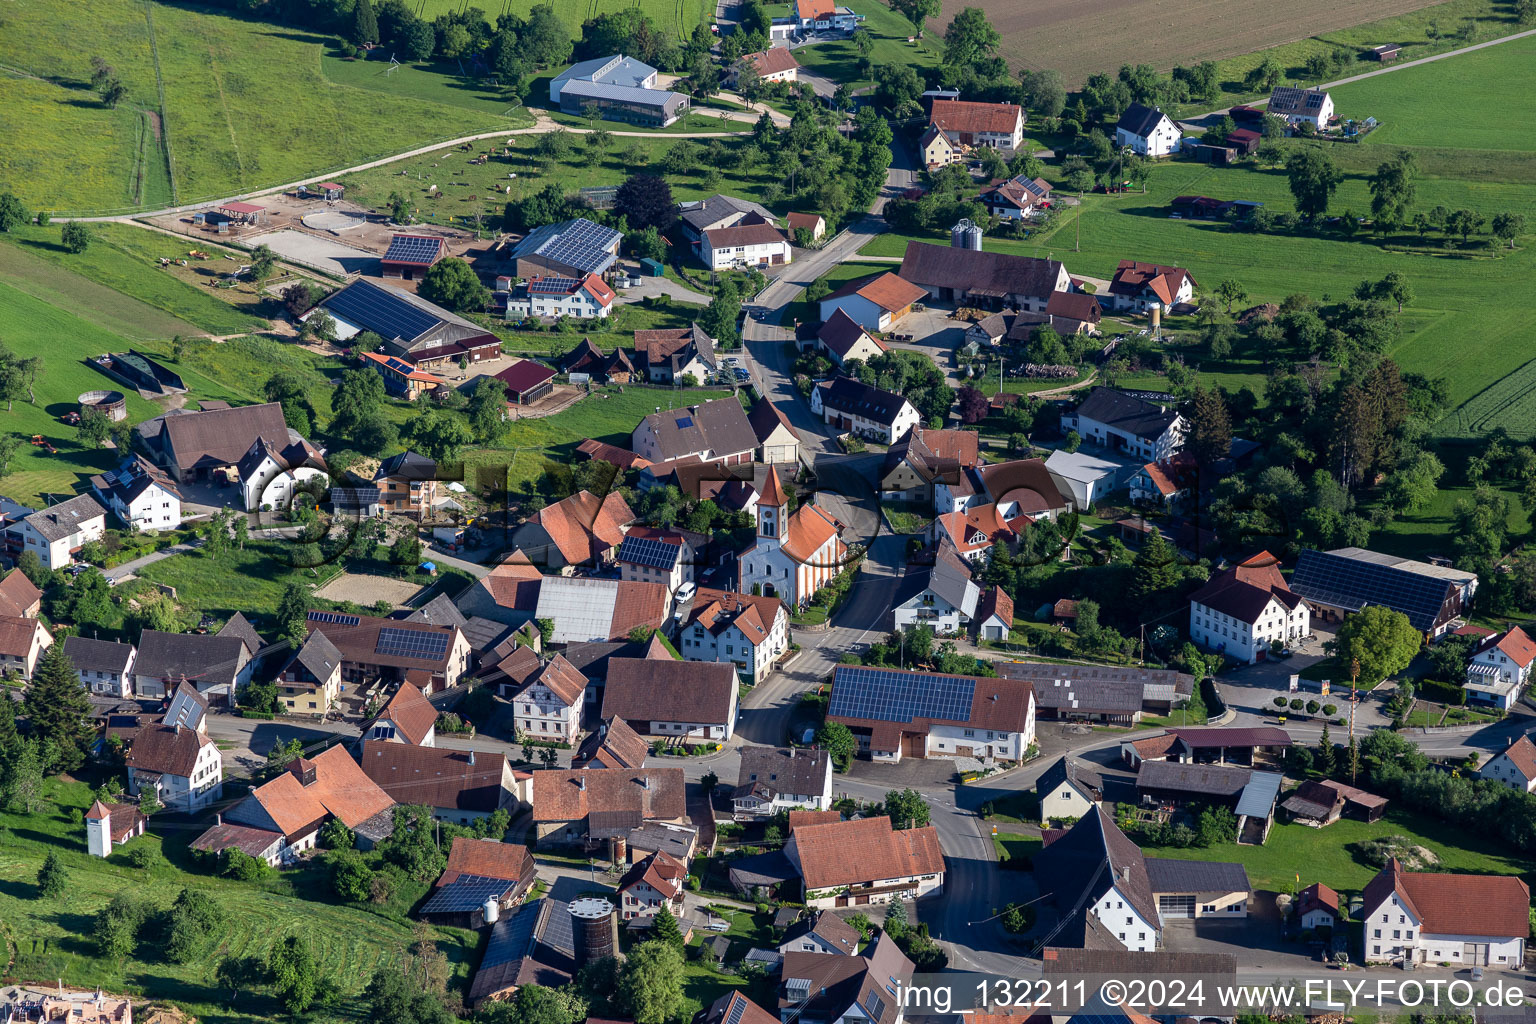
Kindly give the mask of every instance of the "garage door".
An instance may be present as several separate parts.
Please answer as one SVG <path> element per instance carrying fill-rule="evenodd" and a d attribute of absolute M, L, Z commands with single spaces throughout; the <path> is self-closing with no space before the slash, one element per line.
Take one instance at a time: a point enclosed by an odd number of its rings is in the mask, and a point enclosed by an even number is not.
<path fill-rule="evenodd" d="M 1186 895 L 1176 894 L 1158 896 L 1159 912 L 1164 919 L 1177 918 L 1193 918 L 1195 914 L 1195 907 L 1196 897 L 1192 894 Z"/>

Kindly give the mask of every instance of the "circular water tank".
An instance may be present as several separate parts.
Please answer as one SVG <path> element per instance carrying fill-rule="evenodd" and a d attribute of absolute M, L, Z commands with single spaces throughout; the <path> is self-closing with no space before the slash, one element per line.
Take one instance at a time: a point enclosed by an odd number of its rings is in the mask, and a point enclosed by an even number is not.
<path fill-rule="evenodd" d="M 127 417 L 126 397 L 123 393 L 113 390 L 92 390 L 80 394 L 77 399 L 81 413 L 94 409 L 106 414 L 111 421 L 124 421 Z"/>
<path fill-rule="evenodd" d="M 614 920 L 614 907 L 608 900 L 600 897 L 583 897 L 570 902 L 569 908 L 579 939 L 583 962 L 588 962 L 617 954 L 617 932 Z"/>

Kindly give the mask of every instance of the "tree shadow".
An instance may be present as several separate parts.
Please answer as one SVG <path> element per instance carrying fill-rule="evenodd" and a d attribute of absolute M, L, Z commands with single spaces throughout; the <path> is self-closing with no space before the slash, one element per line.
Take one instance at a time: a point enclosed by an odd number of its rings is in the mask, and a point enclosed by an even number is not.
<path fill-rule="evenodd" d="M 55 252 L 64 253 L 68 251 L 61 242 L 44 239 L 28 238 L 22 238 L 17 240 L 21 246 Z"/>
<path fill-rule="evenodd" d="M 18 900 L 32 901 L 39 898 L 38 886 L 34 883 L 14 880 L 0 880 L 0 893 Z"/>

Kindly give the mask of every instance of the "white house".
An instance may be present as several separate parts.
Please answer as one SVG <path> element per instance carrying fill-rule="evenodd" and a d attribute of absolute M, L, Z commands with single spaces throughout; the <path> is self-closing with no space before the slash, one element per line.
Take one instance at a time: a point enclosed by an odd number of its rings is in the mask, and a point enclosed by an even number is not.
<path fill-rule="evenodd" d="M 872 277 L 853 280 L 819 301 L 820 316 L 824 322 L 830 322 L 834 312 L 840 310 L 866 331 L 882 332 L 888 330 L 911 310 L 912 305 L 927 297 L 927 290 L 904 280 L 895 273 L 885 272 Z"/>
<path fill-rule="evenodd" d="M 66 653 L 69 657 L 84 688 L 97 695 L 124 698 L 134 696 L 133 668 L 137 653 L 134 645 L 71 635 L 64 640 Z"/>
<path fill-rule="evenodd" d="M 792 608 L 798 608 L 808 603 L 815 592 L 834 578 L 842 569 L 847 549 L 839 534 L 841 526 L 827 512 L 813 504 L 802 504 L 792 516 L 776 473 L 768 473 L 757 506 L 757 535 L 753 545 L 738 556 L 739 586 L 745 591 L 779 599 Z"/>
<path fill-rule="evenodd" d="M 1523 965 L 1529 925 L 1530 892 L 1526 884 L 1516 876 L 1425 873 L 1408 873 L 1394 857 L 1363 890 L 1365 960 L 1370 963 L 1409 960 L 1419 963 L 1447 962 L 1460 967 L 1517 967 Z"/>
<path fill-rule="evenodd" d="M 150 794 L 167 809 L 184 813 L 197 813 L 222 798 L 222 754 L 214 741 L 199 728 L 193 728 L 178 723 L 143 726 L 134 735 L 126 756 L 129 794 L 140 797 Z"/>
<path fill-rule="evenodd" d="M 783 851 L 803 880 L 806 905 L 814 909 L 887 903 L 895 899 L 919 899 L 942 892 L 946 864 L 933 825 L 894 831 L 890 818 L 884 816 L 795 827 Z"/>
<path fill-rule="evenodd" d="M 1267 657 L 1274 641 L 1287 645 L 1310 633 L 1310 610 L 1305 601 L 1291 591 L 1278 566 L 1278 559 L 1264 551 L 1227 570 L 1213 575 L 1201 589 L 1191 596 L 1189 627 L 1190 637 L 1196 644 L 1247 664 L 1252 664 Z"/>
<path fill-rule="evenodd" d="M 1021 761 L 1035 741 L 1036 703 L 1032 684 L 1025 680 L 936 675 L 926 672 L 840 665 L 835 670 L 826 720 L 848 725 L 862 750 L 876 762 L 899 763 L 903 756 L 954 758 L 959 757 L 1005 761 Z"/>
<path fill-rule="evenodd" d="M 1156 306 L 1165 311 L 1178 304 L 1190 302 L 1193 298 L 1197 283 L 1187 269 L 1132 260 L 1121 260 L 1107 292 L 1106 304 L 1113 310 L 1145 313 Z"/>
<path fill-rule="evenodd" d="M 767 676 L 789 645 L 788 614 L 782 601 L 777 598 L 700 587 L 686 611 L 679 611 L 678 649 L 685 660 L 727 662 L 734 664 L 742 681 L 755 685 Z"/>
<path fill-rule="evenodd" d="M 731 74 L 732 83 L 738 82 L 741 69 L 750 65 L 763 82 L 796 82 L 800 65 L 788 47 L 771 47 L 766 50 L 743 55 Z"/>
<path fill-rule="evenodd" d="M 722 742 L 730 740 L 736 725 L 739 684 L 735 666 L 728 663 L 690 662 L 643 658 L 611 658 L 603 691 L 602 718 L 621 717 L 638 731 L 662 738 L 695 738 Z"/>
<path fill-rule="evenodd" d="M 791 242 L 784 232 L 771 223 L 756 222 L 739 224 L 704 231 L 696 247 L 697 256 L 712 270 L 781 265 L 791 263 L 794 257 Z"/>
<path fill-rule="evenodd" d="M 45 568 L 56 569 L 69 565 L 74 555 L 85 544 L 101 538 L 105 534 L 107 510 L 91 494 L 82 494 L 31 514 L 6 528 L 21 538 L 23 550 L 36 552 Z"/>
<path fill-rule="evenodd" d="M 181 525 L 181 493 L 176 483 L 158 467 L 141 455 L 133 455 L 116 469 L 91 477 L 92 490 L 99 500 L 133 531 L 175 529 Z"/>
<path fill-rule="evenodd" d="M 1138 155 L 1150 157 L 1164 157 L 1179 151 L 1183 133 L 1176 123 L 1159 109 L 1133 102 L 1125 111 L 1116 126 L 1115 139 L 1117 146 L 1123 147 L 1128 146 Z"/>
<path fill-rule="evenodd" d="M 1503 751 L 1493 756 L 1479 769 L 1479 778 L 1493 781 L 1528 793 L 1536 791 L 1536 745 L 1527 735 L 1522 735 Z"/>
<path fill-rule="evenodd" d="M 1100 458 L 1082 451 L 1072 453 L 1056 450 L 1046 460 L 1046 468 L 1057 479 L 1059 489 L 1065 494 L 1070 494 L 1077 509 L 1090 509 L 1096 502 L 1121 489 L 1120 483 L 1128 473 L 1128 468 L 1120 463 Z"/>
<path fill-rule="evenodd" d="M 1076 431 L 1084 442 L 1106 446 L 1112 452 L 1151 461 L 1160 461 L 1173 454 L 1182 446 L 1189 425 L 1177 411 L 1106 387 L 1095 386 L 1085 400 L 1074 411 L 1061 415 L 1062 432 Z"/>
<path fill-rule="evenodd" d="M 1536 663 L 1536 643 L 1519 627 L 1513 627 L 1503 633 L 1487 638 L 1474 653 L 1467 667 L 1465 684 L 1468 700 L 1493 706 L 1502 710 L 1510 710 L 1531 680 L 1532 665 Z"/>
<path fill-rule="evenodd" d="M 0 615 L 0 671 L 12 672 L 24 679 L 31 680 L 39 658 L 54 641 L 53 637 L 39 619 Z"/>
<path fill-rule="evenodd" d="M 804 749 L 748 746 L 742 748 L 738 782 L 733 794 L 733 810 L 739 816 L 767 817 L 790 809 L 829 810 L 832 802 L 832 766 L 830 754 L 818 748 Z"/>
<path fill-rule="evenodd" d="M 1035 783 L 1040 819 L 1044 824 L 1054 819 L 1082 819 L 1102 802 L 1104 790 L 1103 776 L 1087 762 L 1063 755 L 1049 766 Z"/>
<path fill-rule="evenodd" d="M 279 510 L 287 508 L 300 486 L 313 481 L 322 488 L 328 480 L 321 454 L 304 441 L 281 449 L 259 437 L 238 464 L 240 486 L 246 512 L 264 509 Z"/>
<path fill-rule="evenodd" d="M 839 377 L 817 384 L 811 395 L 811 410 L 840 431 L 888 444 L 897 443 L 913 427 L 921 422 L 920 414 L 904 397 L 879 390 L 851 377 Z"/>
<path fill-rule="evenodd" d="M 1320 88 L 1303 88 L 1292 86 L 1279 86 L 1273 90 L 1266 111 L 1269 115 L 1280 117 L 1293 126 L 1306 122 L 1316 129 L 1325 129 L 1334 117 L 1334 106 L 1330 93 Z"/>
<path fill-rule="evenodd" d="M 850 33 L 864 20 L 864 16 L 855 14 L 849 7 L 836 5 L 830 0 L 795 0 L 795 24 L 801 33 L 836 31 Z"/>
<path fill-rule="evenodd" d="M 942 636 L 956 635 L 966 630 L 976 616 L 982 590 L 972 578 L 970 567 L 950 544 L 939 544 L 932 566 L 908 566 L 893 600 L 894 627 L 898 632 L 925 626 Z"/>
<path fill-rule="evenodd" d="M 1343 920 L 1338 892 L 1321 882 L 1310 885 L 1297 894 L 1295 910 L 1296 918 L 1303 930 L 1316 932 L 1320 929 L 1332 929 Z"/>
<path fill-rule="evenodd" d="M 651 918 L 664 906 L 675 916 L 680 916 L 683 910 L 685 892 L 684 881 L 688 873 L 687 869 L 680 861 L 663 851 L 657 851 L 635 862 L 616 885 L 620 896 L 620 915 L 622 920 L 629 921 L 638 918 Z"/>
<path fill-rule="evenodd" d="M 815 340 L 816 347 L 826 353 L 841 370 L 851 360 L 856 359 L 866 363 L 886 352 L 886 346 L 846 313 L 840 309 L 833 309 L 818 330 Z"/>
<path fill-rule="evenodd" d="M 588 680 L 560 654 L 556 654 L 536 671 L 512 698 L 516 735 L 530 739 L 574 743 L 580 732 L 580 719 Z"/>
<path fill-rule="evenodd" d="M 933 97 L 930 102 L 930 125 L 958 142 L 962 150 L 989 148 L 1011 152 L 1021 144 L 1025 117 L 1022 107 L 1008 103 L 990 103 Z"/>
<path fill-rule="evenodd" d="M 614 291 L 596 274 L 589 274 L 582 278 L 559 276 L 536 276 L 514 287 L 508 294 L 506 309 L 508 318 L 520 316 L 567 317 L 578 319 L 603 319 L 610 315 L 616 297 Z"/>
<path fill-rule="evenodd" d="M 362 731 L 362 739 L 377 740 L 429 747 L 435 746 L 435 725 L 438 713 L 435 707 L 427 700 L 420 687 L 409 681 L 403 681 L 374 719 L 366 723 Z"/>

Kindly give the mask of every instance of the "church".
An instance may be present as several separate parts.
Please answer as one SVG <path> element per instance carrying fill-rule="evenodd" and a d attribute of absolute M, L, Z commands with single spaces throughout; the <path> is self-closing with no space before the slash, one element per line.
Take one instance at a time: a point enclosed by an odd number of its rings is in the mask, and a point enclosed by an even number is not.
<path fill-rule="evenodd" d="M 815 591 L 832 580 L 843 567 L 848 548 L 839 536 L 840 525 L 826 512 L 812 504 L 803 504 L 791 515 L 788 511 L 789 502 L 775 473 L 769 472 L 757 505 L 757 536 L 754 544 L 739 556 L 741 591 L 777 597 L 793 610 L 808 603 Z"/>

